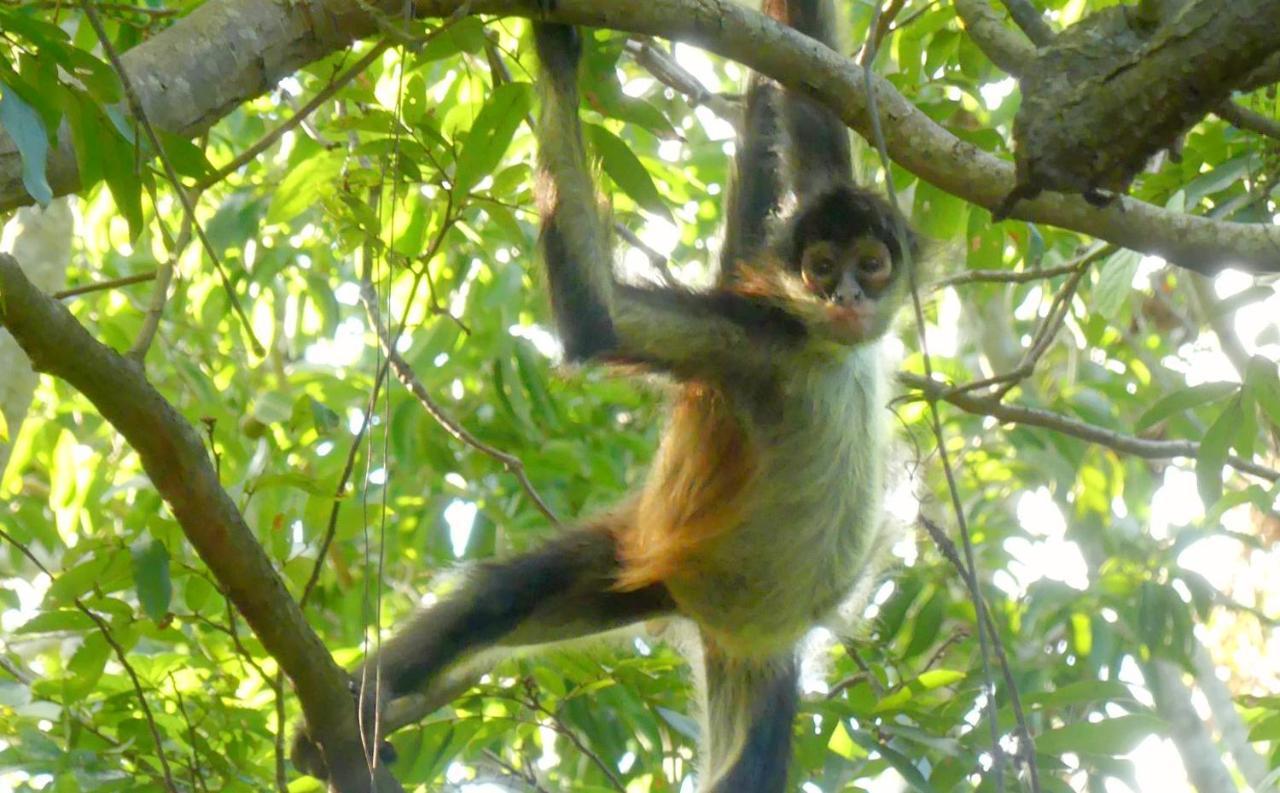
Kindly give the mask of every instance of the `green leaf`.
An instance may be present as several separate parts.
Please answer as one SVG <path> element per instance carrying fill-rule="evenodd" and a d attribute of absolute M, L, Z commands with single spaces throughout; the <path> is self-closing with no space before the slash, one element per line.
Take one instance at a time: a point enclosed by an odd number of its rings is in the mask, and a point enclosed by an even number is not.
<path fill-rule="evenodd" d="M 1201 384 L 1177 391 L 1159 400 L 1146 411 L 1136 422 L 1135 429 L 1140 431 L 1149 427 L 1166 418 L 1203 404 L 1221 399 L 1239 390 L 1239 384 L 1228 382 L 1211 382 Z"/>
<path fill-rule="evenodd" d="M 586 125 L 587 133 L 601 159 L 604 172 L 615 182 L 619 188 L 642 208 L 669 220 L 672 216 L 647 170 L 623 140 L 605 128 L 597 125 Z"/>
<path fill-rule="evenodd" d="M 331 433 L 340 427 L 341 419 L 339 415 L 327 406 L 312 397 L 307 397 L 310 407 L 314 426 L 319 434 L 324 435 Z"/>
<path fill-rule="evenodd" d="M 933 793 L 934 789 L 913 761 L 905 755 L 879 741 L 865 730 L 854 730 L 850 733 L 853 740 L 870 752 L 878 753 L 903 776 L 913 789 L 922 793 Z"/>
<path fill-rule="evenodd" d="M 845 727 L 844 722 L 840 721 L 832 733 L 827 745 L 827 750 L 847 760 L 853 760 L 858 757 L 865 757 L 867 753 L 853 741 Z"/>
<path fill-rule="evenodd" d="M 903 578 L 897 582 L 895 590 L 888 600 L 881 608 L 878 615 L 879 629 L 879 637 L 881 641 L 887 641 L 893 639 L 899 632 L 904 622 L 906 613 L 922 590 L 922 583 L 918 577 L 912 576 Z"/>
<path fill-rule="evenodd" d="M 3 411 L 0 411 L 0 442 L 10 442 L 10 437 L 8 423 Z"/>
<path fill-rule="evenodd" d="M 202 149 L 194 143 L 186 138 L 162 131 L 157 131 L 166 157 L 179 175 L 199 179 L 211 174 L 213 170 Z"/>
<path fill-rule="evenodd" d="M 161 622 L 168 613 L 172 592 L 172 583 L 170 577 L 169 553 L 163 544 L 157 539 L 132 547 L 132 567 L 137 595 L 145 613 L 155 622 Z"/>
<path fill-rule="evenodd" d="M 912 684 L 917 684 L 925 690 L 931 690 L 945 686 L 951 685 L 964 679 L 967 675 L 959 670 L 941 669 L 933 669 L 920 674 Z"/>
<path fill-rule="evenodd" d="M 72 656 L 67 666 L 68 677 L 65 683 L 65 693 L 68 699 L 77 700 L 86 696 L 91 692 L 100 678 L 111 651 L 108 643 L 99 630 L 85 636 L 84 641 Z"/>
<path fill-rule="evenodd" d="M 104 552 L 92 555 L 83 562 L 57 575 L 49 589 L 47 596 L 51 603 L 68 603 L 91 591 L 102 578 L 113 559 L 113 554 Z"/>
<path fill-rule="evenodd" d="M 484 24 L 480 18 L 472 16 L 463 18 L 451 24 L 449 28 L 438 33 L 418 52 L 414 59 L 415 67 L 461 53 L 478 53 L 484 46 Z"/>
<path fill-rule="evenodd" d="M 1117 681 L 1105 681 L 1090 680 L 1071 683 L 1051 691 L 1023 695 L 1024 704 L 1052 708 L 1060 708 L 1097 702 L 1119 701 L 1124 702 L 1132 701 L 1132 694 L 1126 685 Z"/>
<path fill-rule="evenodd" d="M 1249 731 L 1248 740 L 1252 742 L 1265 741 L 1275 741 L 1280 740 L 1280 713 L 1273 713 L 1252 726 Z"/>
<path fill-rule="evenodd" d="M 938 590 L 921 608 L 916 616 L 913 627 L 911 639 L 903 654 L 903 658 L 910 658 L 923 652 L 933 644 L 937 637 L 945 615 L 947 600 L 943 590 Z"/>
<path fill-rule="evenodd" d="M 42 612 L 21 625 L 15 632 L 19 634 L 34 634 L 70 631 L 84 631 L 96 627 L 92 619 L 77 608 L 65 608 Z"/>
<path fill-rule="evenodd" d="M 969 219 L 969 203 L 935 187 L 927 182 L 921 181 L 916 186 L 914 199 L 915 207 L 912 217 L 919 219 L 917 223 L 919 231 L 931 239 L 940 240 L 948 240 L 961 237 L 967 228 Z"/>
<path fill-rule="evenodd" d="M 184 603 L 193 612 L 199 613 L 207 606 L 214 601 L 215 597 L 218 593 L 216 589 L 210 582 L 200 575 L 192 574 L 187 577 L 183 590 Z"/>
<path fill-rule="evenodd" d="M 295 218 L 317 202 L 322 191 L 329 192 L 342 167 L 341 157 L 323 151 L 294 166 L 272 194 L 270 207 L 267 213 L 267 223 L 281 223 Z"/>
<path fill-rule="evenodd" d="M 1248 362 L 1246 379 L 1251 388 L 1254 399 L 1273 426 L 1280 428 L 1280 379 L 1277 375 L 1277 364 L 1261 356 L 1255 356 Z"/>
<path fill-rule="evenodd" d="M 1125 249 L 1114 254 L 1102 265 L 1097 285 L 1093 291 L 1094 309 L 1100 314 L 1113 322 L 1118 321 L 1132 288 L 1132 283 L 1140 262 L 1140 256 L 1136 252 Z"/>
<path fill-rule="evenodd" d="M 531 87 L 529 83 L 518 82 L 503 85 L 495 89 L 476 118 L 463 144 L 454 177 L 455 189 L 461 192 L 468 192 L 486 176 L 495 170 L 506 151 L 517 128 L 530 110 L 532 103 Z"/>
<path fill-rule="evenodd" d="M 0 96 L 0 124 L 9 134 L 17 147 L 22 163 L 22 177 L 23 185 L 29 195 L 44 207 L 53 199 L 53 191 L 47 179 L 47 160 L 49 149 L 49 135 L 43 120 L 33 107 L 27 104 L 9 84 L 5 82 L 3 92 Z"/>
<path fill-rule="evenodd" d="M 1225 464 L 1229 446 L 1240 420 L 1241 403 L 1238 397 L 1229 403 L 1205 434 L 1201 442 L 1197 460 L 1196 474 L 1199 493 L 1205 508 L 1210 508 L 1222 495 L 1223 468 Z"/>
<path fill-rule="evenodd" d="M 1121 756 L 1130 752 L 1146 737 L 1161 733 L 1164 722 L 1157 717 L 1147 714 L 1132 714 L 1095 722 L 1082 721 L 1074 723 L 1043 733 L 1035 739 L 1037 753 L 1055 756 L 1067 752 L 1108 756 Z"/>
<path fill-rule="evenodd" d="M 268 425 L 284 422 L 290 418 L 293 412 L 293 402 L 289 394 L 279 391 L 270 391 L 259 394 L 252 404 L 249 412 L 252 417 Z"/>

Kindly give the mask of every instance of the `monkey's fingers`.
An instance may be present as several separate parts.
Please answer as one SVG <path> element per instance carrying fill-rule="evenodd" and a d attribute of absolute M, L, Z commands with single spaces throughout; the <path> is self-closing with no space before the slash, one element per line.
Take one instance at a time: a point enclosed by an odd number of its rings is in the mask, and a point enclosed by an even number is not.
<path fill-rule="evenodd" d="M 321 748 L 311 737 L 305 726 L 300 726 L 294 733 L 291 741 L 290 754 L 291 761 L 296 769 L 303 774 L 322 780 L 327 780 L 329 776 L 328 768 Z"/>

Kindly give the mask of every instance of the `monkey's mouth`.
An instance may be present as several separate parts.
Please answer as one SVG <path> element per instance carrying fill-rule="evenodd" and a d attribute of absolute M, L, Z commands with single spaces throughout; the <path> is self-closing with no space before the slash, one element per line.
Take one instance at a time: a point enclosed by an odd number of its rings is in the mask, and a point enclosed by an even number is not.
<path fill-rule="evenodd" d="M 876 311 L 872 301 L 862 297 L 858 297 L 846 303 L 840 304 L 831 303 L 826 306 L 827 324 L 833 337 L 838 341 L 849 342 L 860 342 L 869 338 L 872 334 Z"/>

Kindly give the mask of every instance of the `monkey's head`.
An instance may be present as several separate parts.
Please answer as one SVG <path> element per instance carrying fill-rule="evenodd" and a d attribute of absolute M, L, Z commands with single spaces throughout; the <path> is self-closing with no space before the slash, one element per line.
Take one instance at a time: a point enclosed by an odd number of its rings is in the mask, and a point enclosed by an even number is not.
<path fill-rule="evenodd" d="M 812 323 L 810 329 L 840 343 L 857 344 L 873 340 L 885 333 L 908 287 L 907 261 L 896 232 L 898 219 L 894 210 L 878 196 L 846 182 L 832 186 L 805 199 L 783 229 L 774 249 L 785 271 L 799 280 L 810 305 L 804 313 Z M 919 255 L 917 237 L 903 221 L 912 263 Z"/>

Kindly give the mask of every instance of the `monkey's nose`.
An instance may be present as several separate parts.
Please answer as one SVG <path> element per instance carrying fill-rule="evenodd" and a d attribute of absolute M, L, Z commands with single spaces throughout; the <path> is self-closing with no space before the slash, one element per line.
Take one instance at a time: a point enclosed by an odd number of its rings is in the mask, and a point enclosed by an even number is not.
<path fill-rule="evenodd" d="M 833 296 L 836 304 L 842 307 L 850 307 L 863 296 L 863 291 L 856 278 L 849 274 L 845 274 L 841 279 L 837 287 Z"/>

